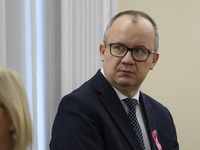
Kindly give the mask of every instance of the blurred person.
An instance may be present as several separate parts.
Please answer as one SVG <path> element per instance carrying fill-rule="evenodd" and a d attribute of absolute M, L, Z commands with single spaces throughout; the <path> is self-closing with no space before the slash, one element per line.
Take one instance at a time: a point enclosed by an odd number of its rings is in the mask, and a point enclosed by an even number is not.
<path fill-rule="evenodd" d="M 31 148 L 32 144 L 32 128 L 28 105 L 26 92 L 22 82 L 17 72 L 11 69 L 4 67 L 0 65 L 0 150 L 27 150 L 30 145 Z"/>

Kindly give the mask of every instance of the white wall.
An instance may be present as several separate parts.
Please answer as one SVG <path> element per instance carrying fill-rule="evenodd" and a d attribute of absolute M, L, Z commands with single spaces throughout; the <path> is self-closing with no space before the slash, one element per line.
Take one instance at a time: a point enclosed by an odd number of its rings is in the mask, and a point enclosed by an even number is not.
<path fill-rule="evenodd" d="M 200 13 L 200 0 L 195 0 L 191 1 L 187 0 L 161 0 L 148 1 L 142 0 L 118 0 L 118 12 L 123 10 L 132 9 L 144 11 L 154 18 L 158 25 L 160 34 L 160 49 L 159 47 L 160 58 L 154 70 L 150 72 L 143 84 L 141 90 L 153 97 L 169 108 L 173 116 L 177 130 L 178 138 L 181 150 L 188 150 L 199 149 L 200 145 L 199 138 L 200 140 L 200 116 L 199 118 L 200 111 L 199 107 L 200 103 L 200 49 L 199 45 L 200 41 L 200 21 L 199 17 Z"/>

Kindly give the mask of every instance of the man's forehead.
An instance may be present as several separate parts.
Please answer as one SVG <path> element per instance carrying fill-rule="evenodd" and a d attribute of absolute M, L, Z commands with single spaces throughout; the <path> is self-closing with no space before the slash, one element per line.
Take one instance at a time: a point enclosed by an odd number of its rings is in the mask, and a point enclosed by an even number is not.
<path fill-rule="evenodd" d="M 149 20 L 145 18 L 140 16 L 127 15 L 123 15 L 119 17 L 113 22 L 113 24 L 111 26 L 110 30 L 120 30 L 120 28 L 126 26 L 128 29 L 128 27 L 132 28 L 133 26 L 141 23 L 144 24 L 152 26 L 153 29 L 153 26 Z"/>

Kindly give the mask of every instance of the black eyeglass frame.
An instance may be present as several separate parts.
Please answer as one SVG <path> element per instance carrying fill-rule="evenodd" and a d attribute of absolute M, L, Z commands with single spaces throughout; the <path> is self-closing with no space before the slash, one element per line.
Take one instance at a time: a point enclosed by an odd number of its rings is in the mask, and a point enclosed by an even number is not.
<path fill-rule="evenodd" d="M 149 57 L 150 54 L 154 54 L 157 52 L 155 51 L 151 51 L 147 49 L 141 49 L 147 51 L 148 51 L 147 58 L 144 60 L 139 60 L 135 59 L 133 55 L 133 50 L 135 49 L 139 49 L 137 48 L 130 48 L 122 44 L 116 43 L 106 43 L 105 41 L 104 45 L 109 45 L 110 47 L 110 54 L 115 57 L 122 58 L 126 55 L 128 51 L 131 51 L 132 57 L 135 61 L 141 62 L 145 62 Z M 117 56 L 112 54 L 111 50 L 111 46 L 115 44 L 117 45 L 121 45 L 125 47 L 126 47 L 127 51 L 126 52 L 123 56 Z"/>

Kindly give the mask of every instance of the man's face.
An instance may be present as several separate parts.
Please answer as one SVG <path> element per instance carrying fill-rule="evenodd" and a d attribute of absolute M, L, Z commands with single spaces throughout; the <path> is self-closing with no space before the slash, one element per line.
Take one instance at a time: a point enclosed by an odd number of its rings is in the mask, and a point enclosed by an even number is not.
<path fill-rule="evenodd" d="M 150 54 L 149 58 L 144 62 L 138 62 L 133 59 L 130 51 L 122 58 L 115 57 L 110 54 L 110 46 L 104 46 L 102 43 L 100 46 L 101 59 L 103 63 L 103 67 L 105 75 L 110 84 L 127 96 L 134 96 L 135 93 L 139 88 L 149 71 L 153 69 L 158 59 L 158 53 L 154 54 Z M 142 47 L 149 50 L 154 51 L 154 46 L 155 36 L 154 29 L 151 23 L 146 19 L 139 17 L 137 23 L 132 23 L 131 16 L 123 15 L 114 21 L 110 29 L 107 41 L 107 43 L 119 43 L 124 45 L 130 48 Z"/>

